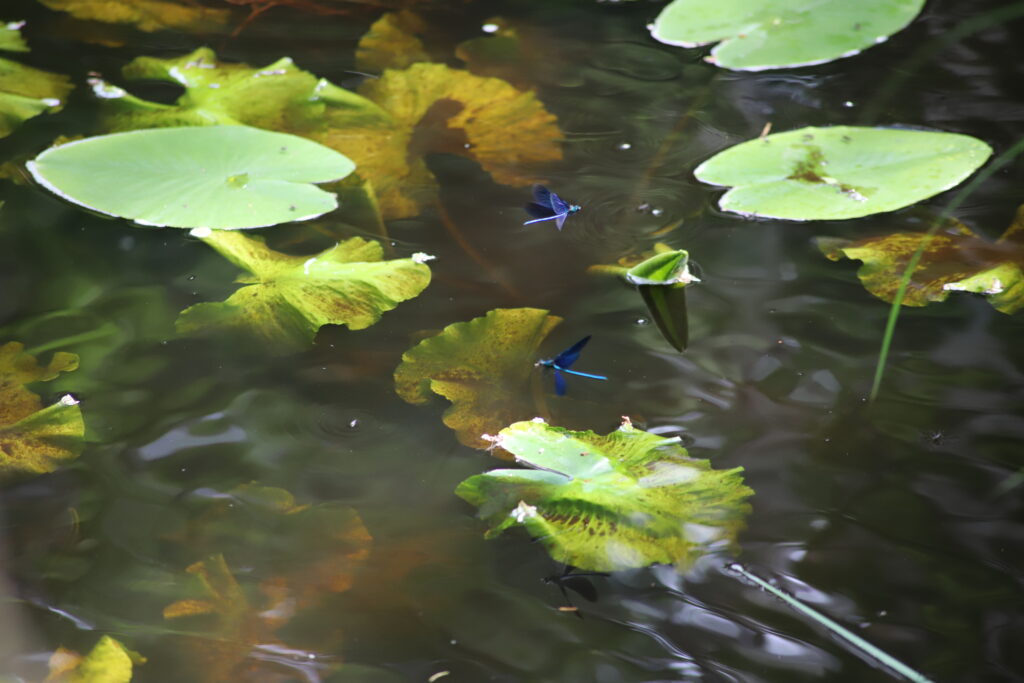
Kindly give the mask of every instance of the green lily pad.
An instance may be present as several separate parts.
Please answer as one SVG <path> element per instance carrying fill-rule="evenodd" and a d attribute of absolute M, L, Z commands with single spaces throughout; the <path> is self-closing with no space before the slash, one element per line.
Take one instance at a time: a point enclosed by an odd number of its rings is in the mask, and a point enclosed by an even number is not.
<path fill-rule="evenodd" d="M 500 79 L 484 78 L 441 64 L 418 63 L 401 70 L 387 69 L 379 79 L 369 79 L 355 92 L 347 91 L 296 67 L 288 57 L 263 67 L 219 62 L 215 53 L 203 47 L 188 55 L 167 59 L 139 57 L 122 70 L 128 80 L 162 80 L 182 86 L 185 92 L 174 105 L 144 101 L 98 79 L 90 81 L 106 112 L 105 123 L 111 131 L 184 125 L 241 124 L 300 135 L 337 150 L 356 162 L 359 175 L 373 184 L 385 220 L 417 215 L 437 199 L 437 184 L 424 159 L 430 152 L 460 154 L 476 161 L 499 183 L 526 186 L 541 179 L 529 171 L 529 165 L 560 160 L 562 133 L 535 93 L 520 91 Z"/>
<path fill-rule="evenodd" d="M 0 50 L 15 52 L 29 52 L 29 47 L 21 35 L 20 30 L 24 25 L 25 22 L 10 22 L 4 25 L 0 25 Z"/>
<path fill-rule="evenodd" d="M 554 559 L 584 570 L 611 571 L 663 563 L 685 568 L 702 555 L 732 547 L 750 506 L 744 502 L 754 492 L 742 483 L 741 468 L 714 471 L 707 460 L 690 458 L 676 438 L 664 438 L 635 428 L 627 421 L 616 431 L 604 436 L 589 431 L 575 432 L 534 421 L 513 423 L 498 434 L 494 443 L 514 454 L 518 462 L 536 469 L 499 469 L 471 477 L 457 486 L 456 494 L 479 508 L 479 516 L 490 524 L 488 539 L 511 527 L 521 525 L 547 548 Z"/>
<path fill-rule="evenodd" d="M 883 41 L 909 24 L 921 10 L 924 0 L 769 0 L 675 0 L 664 8 L 651 27 L 652 36 L 660 42 L 685 47 L 694 47 L 720 41 L 706 61 L 727 68 L 741 70 L 757 70 L 818 64 L 853 55 Z"/>
<path fill-rule="evenodd" d="M 444 424 L 454 430 L 460 442 L 474 448 L 493 450 L 493 444 L 486 436 L 517 420 L 528 419 L 538 413 L 529 399 L 529 385 L 540 345 L 561 319 L 543 310 L 531 308 L 514 309 L 496 309 L 470 321 L 451 324 L 439 334 L 424 340 L 405 353 L 395 372 L 395 390 L 403 400 L 415 404 L 426 404 L 434 393 L 448 399 L 453 404 L 443 415 Z"/>
<path fill-rule="evenodd" d="M 314 218 L 338 207 L 335 196 L 310 184 L 339 180 L 356 168 L 350 160 L 335 151 L 304 138 L 241 126 L 211 126 L 141 130 L 89 138 L 50 148 L 28 163 L 28 168 L 38 183 L 65 199 L 97 212 L 130 219 L 145 226 L 190 228 L 243 229 Z"/>
<path fill-rule="evenodd" d="M 83 448 L 84 426 L 78 401 L 69 395 L 49 407 L 43 408 L 39 396 L 24 387 L 28 383 L 53 380 L 61 373 L 76 370 L 79 358 L 72 353 L 56 352 L 47 366 L 40 366 L 34 357 L 23 351 L 23 345 L 12 341 L 0 347 L 0 480 L 55 471 L 60 464 L 77 458 Z"/>
<path fill-rule="evenodd" d="M 249 273 L 237 279 L 245 285 L 223 302 L 197 304 L 181 312 L 176 325 L 180 334 L 206 332 L 234 335 L 259 342 L 273 350 L 283 352 L 302 349 L 311 344 L 320 327 L 327 324 L 343 324 L 354 330 L 364 329 L 377 322 L 383 313 L 418 295 L 430 282 L 430 269 L 423 263 L 433 257 L 419 254 L 409 258 L 383 261 L 383 249 L 379 243 L 354 237 L 311 257 L 289 255 L 271 250 L 260 240 L 236 232 L 222 231 L 193 231 L 205 242 L 233 263 Z"/>
<path fill-rule="evenodd" d="M 720 209 L 744 215 L 797 220 L 849 219 L 902 208 L 956 186 L 985 162 L 993 152 L 985 142 L 969 136 L 942 132 L 901 129 L 836 126 L 823 128 L 810 127 L 751 140 L 722 151 L 700 165 L 693 174 L 703 182 L 732 187 L 719 201 Z"/>
<path fill-rule="evenodd" d="M 902 303 L 908 306 L 924 306 L 933 302 L 944 301 L 951 292 L 962 291 L 984 294 L 995 309 L 1008 314 L 1016 313 L 1024 304 L 1024 205 L 1018 209 L 1014 222 L 995 243 L 981 238 L 963 224 L 955 223 L 948 229 L 929 238 L 917 267 L 913 273 Z M 910 259 L 926 237 L 925 233 L 896 233 L 857 240 L 820 238 L 817 245 L 829 259 L 836 261 L 844 257 L 864 262 L 857 274 L 866 289 L 875 296 L 887 302 L 892 302 Z"/>

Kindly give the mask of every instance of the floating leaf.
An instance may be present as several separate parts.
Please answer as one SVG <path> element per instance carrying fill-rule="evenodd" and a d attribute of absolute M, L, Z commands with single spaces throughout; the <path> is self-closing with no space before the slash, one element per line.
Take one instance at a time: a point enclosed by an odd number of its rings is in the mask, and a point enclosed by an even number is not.
<path fill-rule="evenodd" d="M 515 455 L 516 461 L 535 469 L 501 469 L 470 477 L 457 487 L 456 494 L 479 508 L 479 516 L 491 525 L 486 537 L 492 538 L 511 526 L 521 525 L 547 548 L 553 559 L 585 570 L 611 571 L 667 562 L 683 569 L 703 554 L 731 547 L 750 507 L 743 501 L 754 492 L 743 484 L 741 469 L 713 470 L 707 460 L 690 458 L 676 438 L 665 438 L 633 428 L 628 420 L 616 431 L 603 437 L 590 431 L 576 432 L 534 421 L 513 423 L 498 434 L 496 444 Z"/>
<path fill-rule="evenodd" d="M 652 36 L 660 42 L 689 48 L 720 41 L 706 61 L 727 68 L 741 70 L 757 70 L 818 64 L 853 55 L 883 41 L 909 24 L 921 10 L 924 0 L 794 0 L 675 0 L 664 8 L 651 27 Z"/>
<path fill-rule="evenodd" d="M 316 143 L 299 137 L 241 126 L 217 126 L 149 129 L 87 138 L 50 148 L 27 165 L 35 180 L 64 199 L 101 213 L 127 218 L 146 226 L 229 229 L 251 228 L 314 218 L 338 207 L 335 196 L 310 184 L 337 180 L 350 174 L 355 167 L 347 157 Z"/>
<path fill-rule="evenodd" d="M 417 14 L 408 10 L 384 13 L 360 39 L 356 51 L 356 67 L 363 70 L 403 69 L 419 62 L 427 62 L 432 61 L 418 35 L 427 30 L 426 22 Z"/>
<path fill-rule="evenodd" d="M 65 98 L 73 88 L 68 77 L 33 68 L 0 57 L 0 138 L 7 136 L 26 120 L 45 112 L 54 113 L 63 108 Z M 25 52 L 29 49 L 19 33 L 23 22 L 0 25 L 0 50 Z"/>
<path fill-rule="evenodd" d="M 984 294 L 995 309 L 1011 315 L 1024 305 L 1024 206 L 1020 206 L 1014 221 L 999 240 L 993 243 L 978 236 L 962 224 L 956 223 L 947 231 L 936 234 L 928 240 L 920 261 L 911 278 L 902 305 L 924 306 L 931 302 L 944 301 L 952 291 L 964 291 Z M 911 257 L 927 236 L 923 233 L 897 233 L 858 240 L 820 238 L 817 244 L 829 259 L 836 261 L 843 257 L 863 261 L 857 275 L 867 290 L 876 297 L 891 303 Z"/>
<path fill-rule="evenodd" d="M 61 648 L 55 651 L 49 661 L 50 673 L 43 683 L 127 683 L 132 679 L 133 665 L 143 665 L 147 660 L 137 653 L 127 649 L 117 639 L 104 635 L 88 654 L 84 657 L 73 651 Z"/>
<path fill-rule="evenodd" d="M 11 22 L 4 25 L 0 25 L 0 50 L 15 52 L 29 52 L 29 47 L 22 37 L 20 31 L 25 22 Z"/>
<path fill-rule="evenodd" d="M 493 448 L 493 443 L 484 437 L 517 420 L 529 418 L 536 414 L 532 404 L 527 402 L 528 388 L 540 344 L 562 319 L 540 309 L 522 308 L 518 309 L 496 309 L 470 321 L 451 324 L 439 334 L 422 341 L 403 355 L 402 362 L 394 373 L 397 394 L 408 403 L 425 404 L 435 393 L 453 402 L 443 417 L 444 423 L 456 432 L 460 443 L 482 449 Z"/>
<path fill-rule="evenodd" d="M 78 357 L 73 354 L 56 352 L 47 366 L 40 366 L 34 357 L 23 352 L 23 344 L 11 342 L 0 347 L 0 480 L 20 474 L 40 474 L 54 471 L 61 463 L 77 458 L 83 446 L 84 427 L 78 402 L 68 395 L 53 405 L 43 409 L 39 396 L 24 387 L 27 383 L 52 380 L 61 373 L 75 370 L 78 366 Z"/>
<path fill-rule="evenodd" d="M 985 142 L 969 136 L 949 133 L 902 129 L 837 126 L 824 128 L 810 127 L 751 140 L 722 151 L 700 165 L 694 172 L 699 181 L 733 187 L 719 200 L 720 209 L 746 215 L 801 220 L 849 219 L 902 208 L 955 186 L 972 173 L 988 159 L 992 151 Z"/>
<path fill-rule="evenodd" d="M 270 249 L 259 239 L 232 232 L 214 231 L 202 237 L 205 242 L 250 275 L 240 276 L 237 281 L 246 285 L 221 303 L 200 303 L 182 311 L 177 322 L 177 330 L 183 334 L 202 332 L 233 333 L 247 339 L 253 338 L 278 351 L 300 350 L 311 343 L 320 327 L 327 324 L 343 324 L 354 330 L 364 329 L 377 322 L 383 313 L 418 295 L 430 282 L 430 269 L 423 263 L 431 257 L 419 254 L 411 258 L 382 261 L 383 249 L 379 243 L 354 237 L 312 257 L 287 255 Z"/>
<path fill-rule="evenodd" d="M 182 125 L 243 124 L 301 135 L 338 150 L 356 162 L 360 176 L 372 182 L 385 219 L 413 216 L 438 197 L 436 183 L 422 159 L 428 152 L 459 153 L 477 161 L 500 183 L 525 186 L 539 179 L 524 171 L 524 166 L 561 159 L 560 132 L 554 119 L 532 93 L 522 93 L 503 81 L 480 77 L 439 64 L 416 64 L 402 71 L 387 70 L 380 78 L 365 82 L 355 94 L 297 68 L 288 57 L 258 69 L 239 64 L 219 64 L 213 51 L 203 48 L 177 59 L 137 58 L 124 69 L 125 78 L 175 82 L 186 90 L 174 106 L 140 100 L 100 80 L 92 81 L 94 90 L 108 109 L 107 125 L 116 130 Z"/>
<path fill-rule="evenodd" d="M 168 29 L 196 32 L 210 31 L 225 25 L 230 15 L 229 10 L 204 7 L 198 3 L 186 3 L 169 0 L 40 0 L 47 8 L 66 12 L 78 19 L 121 24 L 134 24 L 140 31 L 151 32 Z"/>
<path fill-rule="evenodd" d="M 689 271 L 689 254 L 686 250 L 661 251 L 648 259 L 628 270 L 624 276 L 627 282 L 636 285 L 655 322 L 663 336 L 677 351 L 684 351 L 688 343 L 688 319 L 685 288 L 690 284 L 699 280 Z"/>
<path fill-rule="evenodd" d="M 684 351 L 688 343 L 688 318 L 685 289 L 689 284 L 701 281 L 690 272 L 688 251 L 676 250 L 663 243 L 656 243 L 652 250 L 640 255 L 633 255 L 622 258 L 617 265 L 602 264 L 589 266 L 588 273 L 620 276 L 627 282 L 636 286 L 660 332 L 673 347 L 680 351 Z"/>

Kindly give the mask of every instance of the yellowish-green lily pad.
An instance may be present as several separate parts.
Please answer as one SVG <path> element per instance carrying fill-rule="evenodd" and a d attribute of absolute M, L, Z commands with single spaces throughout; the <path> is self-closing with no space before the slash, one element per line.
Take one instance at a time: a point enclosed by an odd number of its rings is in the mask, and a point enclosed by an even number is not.
<path fill-rule="evenodd" d="M 39 365 L 34 357 L 23 351 L 23 345 L 17 342 L 10 342 L 0 347 L 0 481 L 18 476 L 52 472 L 63 463 L 77 458 L 83 448 L 84 424 L 78 403 L 72 396 L 66 396 L 51 406 L 44 408 L 38 395 L 27 389 L 25 385 L 34 382 L 53 380 L 61 373 L 75 370 L 78 366 L 78 357 L 71 353 L 56 352 L 46 366 Z"/>
<path fill-rule="evenodd" d="M 63 108 L 67 96 L 73 88 L 68 77 L 34 68 L 0 57 L 0 138 L 7 136 L 26 120 L 45 112 L 54 113 Z M 20 35 L 21 23 L 10 23 L 0 27 L 0 50 L 19 52 L 28 52 L 28 46 Z"/>
<path fill-rule="evenodd" d="M 512 424 L 497 435 L 494 444 L 514 454 L 517 462 L 531 469 L 500 469 L 471 477 L 457 486 L 456 494 L 479 508 L 479 517 L 489 523 L 488 539 L 511 527 L 522 526 L 547 549 L 554 559 L 582 570 L 611 571 L 664 563 L 684 569 L 705 553 L 730 550 L 750 508 L 745 501 L 754 492 L 742 483 L 742 468 L 715 471 L 707 460 L 691 458 L 676 438 L 664 438 L 635 428 L 627 420 L 618 430 L 607 435 L 567 430 L 536 420 Z"/>
<path fill-rule="evenodd" d="M 453 404 L 444 414 L 444 423 L 455 431 L 461 443 L 478 449 L 493 449 L 493 444 L 487 437 L 512 422 L 532 417 L 536 414 L 528 389 L 540 345 L 561 319 L 543 310 L 531 308 L 496 309 L 470 321 L 451 324 L 440 333 L 422 341 L 403 355 L 402 362 L 395 371 L 395 385 L 398 395 L 411 404 L 426 404 L 434 393 L 447 399 Z"/>
<path fill-rule="evenodd" d="M 207 244 L 248 273 L 237 278 L 244 286 L 223 302 L 197 304 L 180 313 L 177 330 L 184 335 L 205 332 L 224 333 L 258 341 L 273 350 L 284 352 L 303 349 L 311 344 L 319 328 L 328 324 L 346 325 L 353 330 L 363 329 L 375 323 L 383 313 L 418 295 L 430 282 L 430 269 L 424 263 L 432 257 L 421 254 L 408 258 L 383 261 L 383 249 L 379 243 L 354 237 L 318 254 L 308 257 L 287 255 L 270 249 L 259 239 L 228 231 L 195 231 Z"/>
<path fill-rule="evenodd" d="M 911 257 L 925 240 L 925 247 L 917 267 L 912 275 L 902 303 L 909 306 L 921 306 L 945 300 L 951 292 L 963 291 L 983 294 L 997 310 L 1009 314 L 1017 312 L 1024 304 L 1024 205 L 1018 209 L 1014 222 L 995 243 L 980 237 L 963 224 L 952 222 L 947 229 L 927 238 L 926 233 L 897 233 L 855 240 L 820 238 L 818 244 L 824 254 L 833 261 L 845 258 L 864 262 L 857 274 L 866 289 L 875 296 L 887 302 L 892 302 Z"/>

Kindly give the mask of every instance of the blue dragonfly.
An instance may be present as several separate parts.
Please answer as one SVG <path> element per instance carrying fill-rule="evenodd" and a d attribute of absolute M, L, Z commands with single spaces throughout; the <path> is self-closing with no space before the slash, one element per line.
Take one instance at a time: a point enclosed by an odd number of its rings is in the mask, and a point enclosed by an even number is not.
<path fill-rule="evenodd" d="M 526 221 L 524 225 L 555 219 L 557 228 L 561 230 L 567 217 L 580 211 L 582 207 L 565 201 L 547 188 L 539 184 L 533 186 L 532 190 L 535 201 L 528 204 L 523 208 L 533 217 L 533 220 Z"/>
<path fill-rule="evenodd" d="M 555 393 L 560 396 L 564 396 L 568 387 L 563 373 L 600 380 L 607 380 L 608 378 L 604 376 L 576 371 L 569 369 L 577 360 L 583 348 L 589 341 L 592 336 L 588 335 L 552 359 L 544 359 L 537 361 L 536 365 L 552 369 L 554 373 Z"/>

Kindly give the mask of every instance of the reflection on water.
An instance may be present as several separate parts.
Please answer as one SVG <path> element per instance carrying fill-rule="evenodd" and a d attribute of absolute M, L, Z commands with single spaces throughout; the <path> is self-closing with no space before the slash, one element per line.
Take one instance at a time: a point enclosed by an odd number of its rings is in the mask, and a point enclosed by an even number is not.
<path fill-rule="evenodd" d="M 877 122 L 927 126 L 979 136 L 1001 152 L 1020 135 L 1018 41 L 997 25 L 938 53 L 884 104 L 871 100 L 895 61 L 993 3 L 935 2 L 906 33 L 853 59 L 794 72 L 737 73 L 714 70 L 693 52 L 654 44 L 643 28 L 657 9 L 647 4 L 515 2 L 469 4 L 441 17 L 431 50 L 450 51 L 499 13 L 529 47 L 509 64 L 560 120 L 566 161 L 544 172 L 550 188 L 584 207 L 559 233 L 550 223 L 522 227 L 529 190 L 497 185 L 469 159 L 438 154 L 428 159 L 444 209 L 388 225 L 398 250 L 435 253 L 434 281 L 426 292 L 365 331 L 325 328 L 310 352 L 270 360 L 251 349 L 173 337 L 175 312 L 231 293 L 236 269 L 181 232 L 141 230 L 80 213 L 27 188 L 4 183 L 0 216 L 0 338 L 37 346 L 68 337 L 83 369 L 42 388 L 44 404 L 70 390 L 81 400 L 90 444 L 77 464 L 4 490 L 0 505 L 4 575 L 0 671 L 40 681 L 57 645 L 85 653 L 107 633 L 147 656 L 137 680 L 189 681 L 190 647 L 210 624 L 163 619 L 163 610 L 196 591 L 194 564 L 220 552 L 238 589 L 232 614 L 233 680 L 375 681 L 863 681 L 895 678 L 774 598 L 728 573 L 729 555 L 705 557 L 684 575 L 664 566 L 594 577 L 595 603 L 568 591 L 575 614 L 552 577 L 562 573 L 541 548 L 519 533 L 484 542 L 482 525 L 452 492 L 458 482 L 498 462 L 460 444 L 440 420 L 443 405 L 409 406 L 395 396 L 391 376 L 403 353 L 428 332 L 499 307 L 533 306 L 563 317 L 561 341 L 594 335 L 585 360 L 610 381 L 577 383 L 570 394 L 604 434 L 623 416 L 663 436 L 681 436 L 692 454 L 720 468 L 743 466 L 753 509 L 739 538 L 744 566 L 937 681 L 1015 680 L 1024 676 L 1021 576 L 1022 362 L 1020 321 L 969 295 L 902 314 L 881 399 L 865 404 L 887 308 L 863 290 L 851 265 L 826 262 L 811 240 L 818 234 L 851 238 L 921 227 L 914 210 L 846 222 L 803 224 L 745 220 L 718 212 L 715 191 L 694 181 L 692 168 L 713 153 L 762 131 L 861 121 L 860 103 L 870 102 Z M 317 17 L 279 6 L 215 49 L 226 59 L 264 65 L 288 54 L 303 68 L 338 83 L 351 83 L 355 42 L 375 16 Z M 340 582 L 301 611 L 281 597 L 282 582 L 315 564 L 324 548 L 268 519 L 267 505 L 236 493 L 250 482 L 290 492 L 295 509 L 355 511 L 373 542 L 366 558 L 349 546 Z M 634 290 L 584 271 L 657 241 L 687 250 L 702 268 L 702 284 L 689 288 L 690 347 L 681 355 L 666 345 Z M 65 40 L 59 15 L 17 0 L 5 19 L 29 18 L 36 63 L 82 80 L 91 69 L 115 81 L 119 67 L 136 55 L 180 56 L 205 43 L 189 34 L 126 34 L 122 48 Z M 1020 167 L 996 175 L 974 194 L 959 217 L 981 234 L 997 235 L 1020 200 Z M 3 142 L 4 157 L 33 154 L 57 135 L 92 131 L 94 111 L 84 95 L 61 119 L 39 120 Z M 224 524 L 214 546 L 195 535 L 213 520 Z M 315 229 L 341 230 L 328 215 Z"/>

